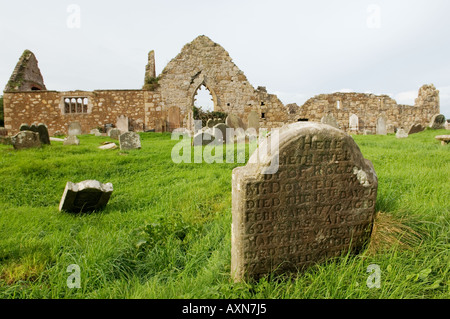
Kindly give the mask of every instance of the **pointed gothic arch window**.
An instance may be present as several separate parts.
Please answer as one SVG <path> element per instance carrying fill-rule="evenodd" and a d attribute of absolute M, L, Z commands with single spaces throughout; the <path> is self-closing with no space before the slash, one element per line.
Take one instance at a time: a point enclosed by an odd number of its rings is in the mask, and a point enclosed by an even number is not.
<path fill-rule="evenodd" d="M 214 102 L 213 97 L 211 93 L 208 88 L 204 85 L 201 85 L 197 90 L 195 95 L 194 98 L 194 106 L 198 108 L 200 108 L 204 111 L 210 111 L 210 112 L 214 111 Z"/>

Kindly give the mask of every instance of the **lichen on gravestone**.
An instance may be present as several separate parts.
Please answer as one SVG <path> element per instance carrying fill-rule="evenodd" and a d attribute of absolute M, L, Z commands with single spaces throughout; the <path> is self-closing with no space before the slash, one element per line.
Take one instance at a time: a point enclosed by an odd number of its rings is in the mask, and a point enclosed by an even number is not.
<path fill-rule="evenodd" d="M 372 163 L 364 158 L 358 146 L 350 136 L 344 132 L 328 125 L 315 123 L 296 123 L 285 126 L 279 133 L 278 151 L 275 147 L 269 154 L 263 154 L 257 149 L 250 158 L 246 166 L 235 168 L 232 174 L 232 251 L 231 272 L 235 281 L 258 278 L 273 273 L 295 273 L 315 264 L 351 251 L 356 252 L 363 248 L 369 239 L 375 214 L 375 206 L 378 182 Z M 266 170 L 274 161 L 278 163 L 278 171 L 265 175 Z M 260 148 L 267 148 L 267 140 L 260 144 Z"/>

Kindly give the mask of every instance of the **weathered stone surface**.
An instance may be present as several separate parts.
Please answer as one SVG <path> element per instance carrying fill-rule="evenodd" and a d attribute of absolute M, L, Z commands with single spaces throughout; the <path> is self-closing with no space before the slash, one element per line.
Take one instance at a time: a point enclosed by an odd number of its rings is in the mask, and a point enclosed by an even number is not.
<path fill-rule="evenodd" d="M 260 121 L 260 116 L 257 112 L 253 111 L 251 111 L 248 116 L 248 124 L 247 128 L 252 128 L 256 130 L 256 132 L 259 132 L 260 124 L 259 119 Z"/>
<path fill-rule="evenodd" d="M 339 129 L 340 127 L 337 121 L 333 115 L 334 114 L 329 113 L 321 118 L 321 122 L 322 124 L 326 124 L 336 128 Z"/>
<path fill-rule="evenodd" d="M 102 145 L 97 148 L 104 150 L 112 149 L 116 149 L 118 148 L 117 144 L 110 142 L 108 142 L 103 145 Z"/>
<path fill-rule="evenodd" d="M 445 123 L 445 126 L 444 126 L 446 130 L 450 130 L 450 119 L 447 119 Z"/>
<path fill-rule="evenodd" d="M 398 129 L 396 133 L 396 138 L 400 138 L 399 139 L 403 138 L 407 138 L 408 136 L 408 135 L 405 131 L 404 129 Z"/>
<path fill-rule="evenodd" d="M 7 145 L 12 145 L 12 141 L 10 140 L 13 138 L 6 136 L 0 136 L 0 144 Z"/>
<path fill-rule="evenodd" d="M 31 51 L 25 50 L 19 60 L 5 88 L 5 91 L 23 91 L 46 90 L 46 89 L 42 75 L 38 66 L 38 62 L 35 56 Z"/>
<path fill-rule="evenodd" d="M 110 183 L 103 184 L 95 180 L 88 180 L 76 184 L 71 182 L 67 182 L 59 207 L 59 211 L 64 211 L 77 213 L 82 212 L 95 211 L 104 208 L 107 204 L 113 191 L 113 185 Z"/>
<path fill-rule="evenodd" d="M 122 134 L 121 134 L 119 138 L 120 148 L 121 150 L 125 150 L 140 149 L 141 147 L 140 135 L 134 132 L 127 132 Z"/>
<path fill-rule="evenodd" d="M 349 130 L 352 131 L 358 131 L 359 129 L 359 119 L 357 115 L 356 114 L 352 114 L 349 119 Z"/>
<path fill-rule="evenodd" d="M 424 131 L 425 128 L 420 124 L 413 124 L 410 128 L 408 132 L 408 136 L 409 135 L 417 133 Z"/>
<path fill-rule="evenodd" d="M 430 122 L 429 127 L 436 130 L 439 129 L 445 129 L 445 116 L 441 114 L 437 114 L 433 116 Z"/>
<path fill-rule="evenodd" d="M 194 135 L 192 143 L 193 146 L 196 146 L 207 145 L 213 142 L 215 142 L 215 138 L 213 134 L 211 133 L 200 131 L 195 134 Z"/>
<path fill-rule="evenodd" d="M 39 136 L 41 143 L 42 144 L 50 145 L 50 139 L 48 131 L 47 126 L 42 123 L 38 125 L 34 124 L 30 126 L 27 124 L 22 124 L 20 127 L 20 131 L 31 131 L 36 132 L 40 135 Z"/>
<path fill-rule="evenodd" d="M 16 150 L 31 148 L 36 147 L 40 147 L 41 143 L 39 137 L 39 133 L 31 131 L 21 131 L 11 138 L 11 141 L 13 145 Z"/>
<path fill-rule="evenodd" d="M 384 117 L 379 117 L 377 120 L 376 130 L 376 134 L 379 135 L 387 135 L 387 131 L 386 120 Z"/>
<path fill-rule="evenodd" d="M 246 129 L 243 122 L 241 118 L 233 114 L 229 114 L 226 119 L 225 123 L 228 127 L 236 129 L 239 128 Z"/>
<path fill-rule="evenodd" d="M 63 145 L 80 145 L 80 141 L 77 136 L 73 135 L 70 135 L 64 139 L 64 141 Z"/>
<path fill-rule="evenodd" d="M 219 143 L 227 143 L 227 129 L 229 129 L 229 128 L 226 124 L 222 123 L 219 123 L 213 127 L 213 130 L 212 135 L 213 135 L 216 142 Z"/>
<path fill-rule="evenodd" d="M 69 124 L 68 131 L 68 135 L 82 135 L 82 128 L 80 123 L 78 122 L 72 122 Z"/>
<path fill-rule="evenodd" d="M 116 127 L 118 129 L 122 132 L 120 133 L 125 133 L 129 131 L 129 120 L 127 116 L 123 115 L 122 115 L 117 118 Z"/>
<path fill-rule="evenodd" d="M 112 139 L 114 139 L 118 140 L 121 134 L 121 131 L 119 129 L 115 128 L 114 128 L 110 130 L 108 134 Z"/>
<path fill-rule="evenodd" d="M 368 241 L 373 223 L 378 182 L 372 163 L 364 158 L 358 146 L 351 137 L 342 131 L 323 124 L 313 123 L 296 123 L 283 128 L 279 134 L 279 148 L 270 154 L 258 154 L 258 150 L 254 152 L 246 166 L 234 169 L 232 176 L 232 276 L 236 282 L 246 278 L 257 278 L 272 272 L 280 273 L 297 271 L 350 250 L 357 252 Z M 264 174 L 264 170 L 275 162 L 279 163 L 278 171 Z M 259 147 L 263 149 L 268 145 L 266 140 Z M 276 153 L 280 156 L 277 161 Z"/>
<path fill-rule="evenodd" d="M 50 141 L 60 142 L 64 142 L 66 140 L 62 138 L 50 137 Z"/>
<path fill-rule="evenodd" d="M 441 136 L 437 136 L 434 138 L 440 141 L 441 141 L 442 146 L 443 145 L 445 145 L 450 143 L 450 135 L 439 135 Z"/>
<path fill-rule="evenodd" d="M 91 136 L 92 135 L 98 136 L 97 137 L 102 135 L 102 134 L 99 129 L 91 129 L 90 132 Z"/>

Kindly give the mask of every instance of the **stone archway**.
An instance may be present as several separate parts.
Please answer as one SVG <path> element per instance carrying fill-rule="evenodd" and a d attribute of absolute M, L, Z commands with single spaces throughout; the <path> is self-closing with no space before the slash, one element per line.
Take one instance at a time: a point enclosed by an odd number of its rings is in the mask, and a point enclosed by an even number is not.
<path fill-rule="evenodd" d="M 188 91 L 190 91 L 190 107 L 185 119 L 186 123 L 186 127 L 193 131 L 194 131 L 194 108 L 197 94 L 202 87 L 204 87 L 209 93 L 213 105 L 211 110 L 209 111 L 217 111 L 218 107 L 217 98 L 217 96 L 215 92 L 211 87 L 211 86 L 207 84 L 203 76 L 198 83 L 193 82 L 192 88 Z M 195 90 L 192 89 L 195 88 Z"/>

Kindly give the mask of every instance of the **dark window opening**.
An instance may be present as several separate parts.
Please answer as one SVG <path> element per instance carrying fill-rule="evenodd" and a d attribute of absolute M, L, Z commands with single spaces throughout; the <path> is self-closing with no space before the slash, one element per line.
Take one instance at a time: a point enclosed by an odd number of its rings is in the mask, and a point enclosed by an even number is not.
<path fill-rule="evenodd" d="M 34 91 L 40 91 L 41 89 L 37 87 L 32 87 L 31 90 Z"/>
<path fill-rule="evenodd" d="M 309 119 L 301 118 L 297 120 L 299 121 L 297 122 L 305 122 L 309 121 Z"/>
<path fill-rule="evenodd" d="M 227 103 L 227 106 L 230 106 L 230 103 Z"/>
<path fill-rule="evenodd" d="M 263 118 L 265 118 L 265 113 L 261 113 L 261 118 L 265 119 Z"/>
<path fill-rule="evenodd" d="M 263 102 L 261 102 L 261 106 L 264 106 L 266 104 Z"/>

